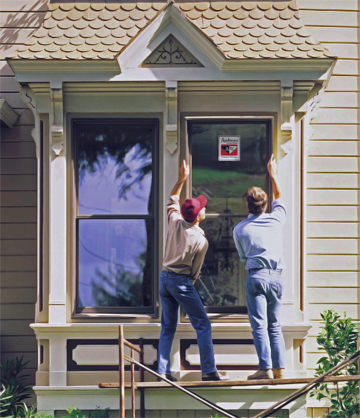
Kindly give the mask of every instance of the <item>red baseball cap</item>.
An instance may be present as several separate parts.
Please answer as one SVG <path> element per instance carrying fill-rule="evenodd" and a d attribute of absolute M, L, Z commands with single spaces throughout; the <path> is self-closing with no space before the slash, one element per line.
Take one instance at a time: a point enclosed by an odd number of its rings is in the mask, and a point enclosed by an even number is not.
<path fill-rule="evenodd" d="M 200 211 L 205 207 L 207 203 L 207 198 L 203 195 L 201 195 L 195 199 L 191 198 L 185 200 L 181 207 L 181 213 L 184 218 L 187 222 L 191 222 L 195 221 L 196 218 Z"/>

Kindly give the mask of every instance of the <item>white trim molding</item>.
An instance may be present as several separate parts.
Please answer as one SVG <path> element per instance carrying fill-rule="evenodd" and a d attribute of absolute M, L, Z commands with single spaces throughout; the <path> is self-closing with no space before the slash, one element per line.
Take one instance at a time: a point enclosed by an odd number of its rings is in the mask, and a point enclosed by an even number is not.
<path fill-rule="evenodd" d="M 13 127 L 17 120 L 19 116 L 19 114 L 13 110 L 11 106 L 7 103 L 5 99 L 0 99 L 0 117 L 1 121 L 5 123 L 9 128 L 13 128 Z"/>

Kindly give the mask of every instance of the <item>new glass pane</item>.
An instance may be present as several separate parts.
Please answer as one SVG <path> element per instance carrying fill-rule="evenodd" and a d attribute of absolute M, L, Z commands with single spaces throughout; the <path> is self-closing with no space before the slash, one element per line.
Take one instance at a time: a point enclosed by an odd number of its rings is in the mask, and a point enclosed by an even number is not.
<path fill-rule="evenodd" d="M 78 214 L 149 214 L 152 210 L 152 164 L 154 140 L 154 125 L 138 123 L 124 124 L 81 124 L 76 125 L 76 138 L 78 145 L 77 161 L 78 169 Z"/>
<path fill-rule="evenodd" d="M 207 218 L 201 223 L 201 227 L 204 231 L 209 242 L 209 248 L 202 269 L 202 275 L 201 280 L 197 280 L 196 287 L 202 299 L 205 306 L 214 307 L 227 307 L 246 306 L 246 302 L 244 289 L 246 274 L 244 263 L 241 263 L 232 237 L 232 231 L 234 226 L 245 218 L 223 217 L 217 218 Z"/>
<path fill-rule="evenodd" d="M 80 219 L 78 226 L 78 251 L 79 263 L 78 283 L 79 307 L 146 307 L 152 304 L 152 239 L 153 225 L 152 220 L 114 220 Z"/>
<path fill-rule="evenodd" d="M 204 193 L 208 198 L 207 213 L 222 213 L 228 208 L 231 213 L 246 214 L 247 210 L 245 201 L 242 197 L 249 187 L 257 186 L 266 190 L 267 181 L 266 168 L 268 157 L 268 129 L 266 123 L 247 123 L 192 122 L 189 127 L 190 140 L 192 157 L 192 188 L 194 197 Z M 219 136 L 240 136 L 240 161 L 219 161 L 219 148 L 218 141 Z"/>

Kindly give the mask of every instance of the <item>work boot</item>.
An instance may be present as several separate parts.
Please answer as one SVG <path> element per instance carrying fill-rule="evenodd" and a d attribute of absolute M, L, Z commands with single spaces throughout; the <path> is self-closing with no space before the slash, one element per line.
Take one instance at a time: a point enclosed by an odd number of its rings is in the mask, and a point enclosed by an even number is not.
<path fill-rule="evenodd" d="M 202 374 L 202 381 L 228 381 L 230 377 L 219 375 L 220 374 L 216 371 L 211 373 L 206 374 Z"/>
<path fill-rule="evenodd" d="M 258 370 L 253 374 L 248 376 L 247 379 L 248 380 L 257 380 L 270 379 L 274 379 L 273 372 L 271 369 L 261 370 L 262 369 Z"/>
<path fill-rule="evenodd" d="M 273 369 L 274 380 L 275 379 L 283 379 L 285 378 L 284 373 L 284 369 Z"/>
<path fill-rule="evenodd" d="M 173 376 L 171 374 L 159 373 L 160 376 L 169 380 L 173 382 L 177 382 L 179 380 L 177 379 Z M 158 381 L 163 381 L 162 379 L 158 378 Z"/>

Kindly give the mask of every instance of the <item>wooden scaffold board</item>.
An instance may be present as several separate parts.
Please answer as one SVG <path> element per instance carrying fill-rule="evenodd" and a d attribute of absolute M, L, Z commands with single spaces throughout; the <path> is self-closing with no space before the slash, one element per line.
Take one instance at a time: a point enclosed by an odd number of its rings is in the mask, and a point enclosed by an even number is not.
<path fill-rule="evenodd" d="M 220 387 L 238 387 L 261 386 L 270 386 L 287 385 L 304 384 L 312 382 L 314 378 L 295 378 L 291 379 L 275 379 L 228 381 L 199 381 L 177 382 L 177 385 L 182 387 L 197 388 Z M 136 382 L 135 384 L 136 388 L 169 388 L 173 386 L 165 382 Z M 360 381 L 360 375 L 353 376 L 340 376 L 325 378 L 321 382 L 328 383 L 351 381 Z M 100 383 L 99 388 L 119 388 L 119 383 Z M 125 388 L 127 389 L 131 388 L 131 383 L 125 383 Z"/>

